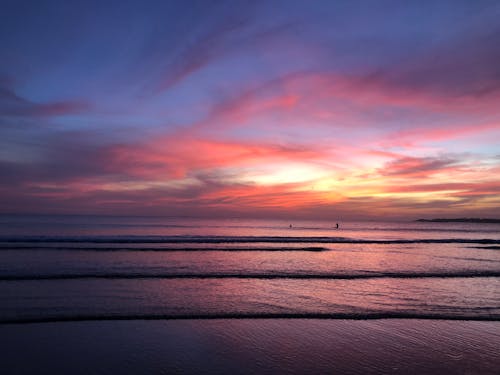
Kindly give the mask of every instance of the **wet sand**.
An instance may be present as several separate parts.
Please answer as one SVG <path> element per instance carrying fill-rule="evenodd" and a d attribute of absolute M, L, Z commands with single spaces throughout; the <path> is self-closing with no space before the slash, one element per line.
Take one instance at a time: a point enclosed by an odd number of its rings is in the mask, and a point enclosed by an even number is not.
<path fill-rule="evenodd" d="M 208 374 L 225 373 L 229 374 L 322 373 L 351 374 L 497 374 L 500 367 L 500 322 L 449 321 L 443 320 L 383 320 L 363 321 L 343 320 L 285 319 L 259 320 L 244 319 L 236 320 L 124 321 L 47 323 L 39 324 L 2 324 L 0 330 L 3 374 L 119 374 L 203 373 Z"/>

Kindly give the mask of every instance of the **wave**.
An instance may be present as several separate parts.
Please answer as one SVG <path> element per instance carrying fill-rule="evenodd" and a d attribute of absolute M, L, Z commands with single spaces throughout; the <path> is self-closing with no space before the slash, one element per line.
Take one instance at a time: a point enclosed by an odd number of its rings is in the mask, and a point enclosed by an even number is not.
<path fill-rule="evenodd" d="M 226 319 L 324 319 L 333 320 L 337 319 L 350 320 L 369 320 L 394 319 L 448 320 L 465 321 L 500 321 L 500 315 L 496 314 L 478 315 L 470 314 L 420 313 L 399 311 L 397 312 L 376 312 L 354 313 L 253 313 L 222 313 L 194 314 L 135 314 L 131 315 L 121 314 L 67 315 L 55 315 L 35 317 L 21 317 L 0 319 L 0 324 L 18 324 L 41 323 L 93 321 L 128 320 L 203 320 Z"/>
<path fill-rule="evenodd" d="M 225 224 L 221 225 L 202 223 L 187 224 L 173 223 L 142 223 L 136 222 L 132 223 L 114 222 L 79 222 L 57 221 L 42 222 L 36 221 L 23 222 L 26 225 L 77 227 L 138 228 L 193 229 L 199 230 L 200 228 L 215 229 L 243 229 L 286 230 L 290 229 L 288 223 L 270 225 L 230 224 Z M 373 231 L 406 232 L 410 231 L 427 232 L 455 232 L 486 233 L 498 233 L 497 227 L 499 223 L 492 223 L 488 222 L 484 223 L 458 222 L 440 222 L 438 227 L 435 226 L 436 222 L 428 221 L 414 222 L 403 223 L 403 226 L 386 226 L 365 224 L 361 226 L 345 224 L 342 228 L 349 231 Z M 316 225 L 307 225 L 294 224 L 292 230 L 299 230 L 326 231 L 336 229 L 334 224 Z M 0 220 L 0 224 L 12 224 L 12 217 L 7 220 Z M 463 225 L 459 228 L 444 225 L 443 224 Z M 480 226 L 476 225 L 470 226 L 470 224 L 484 224 Z"/>
<path fill-rule="evenodd" d="M 293 251 L 318 252 L 331 250 L 325 247 L 172 247 L 168 248 L 162 247 L 87 247 L 66 246 L 64 247 L 58 246 L 44 246 L 33 245 L 29 246 L 16 246 L 4 247 L 0 246 L 0 250 L 30 250 L 34 249 L 41 250 L 57 250 L 102 251 L 144 251 L 167 252 L 185 252 L 208 251 L 248 252 L 255 251 L 263 251 L 267 252 L 278 251 L 286 252 Z"/>
<path fill-rule="evenodd" d="M 495 250 L 500 250 L 500 246 L 477 246 L 475 247 L 470 247 L 468 248 L 478 249 Z"/>
<path fill-rule="evenodd" d="M 37 274 L 15 275 L 0 275 L 0 281 L 58 280 L 91 279 L 307 279 L 345 280 L 390 278 L 407 279 L 434 278 L 471 278 L 494 277 L 500 277 L 500 271 L 454 271 L 450 272 L 379 272 L 344 274 L 336 274 L 320 273 L 314 274 L 292 273 L 247 273 L 243 274 L 239 273 L 121 273 L 117 272 L 107 273 L 85 273 L 63 274 Z"/>
<path fill-rule="evenodd" d="M 489 244 L 493 245 L 500 244 L 500 239 L 494 239 L 484 238 L 480 239 L 464 238 L 413 239 L 393 239 L 389 240 L 385 239 L 378 240 L 370 239 L 355 239 L 347 237 L 327 237 L 323 236 L 317 237 L 313 236 L 309 237 L 269 236 L 158 236 L 94 237 L 66 237 L 36 236 L 25 236 L 21 237 L 0 237 L 0 243 L 61 243 L 118 244 L 139 244 L 143 243 L 166 244 L 187 244 L 191 243 L 202 244 L 245 243 L 341 243 L 364 244 L 403 244 L 426 243 L 453 243 L 476 244 Z"/>

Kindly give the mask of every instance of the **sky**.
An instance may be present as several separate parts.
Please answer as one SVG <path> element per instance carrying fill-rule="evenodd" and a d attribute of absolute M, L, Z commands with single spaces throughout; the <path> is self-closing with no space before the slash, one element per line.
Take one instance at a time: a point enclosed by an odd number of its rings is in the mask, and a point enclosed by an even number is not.
<path fill-rule="evenodd" d="M 500 217 L 500 1 L 149 1 L 20 1 L 3 0 L 0 21 L 0 213 L 81 214 L 345 219 L 352 218 Z"/>

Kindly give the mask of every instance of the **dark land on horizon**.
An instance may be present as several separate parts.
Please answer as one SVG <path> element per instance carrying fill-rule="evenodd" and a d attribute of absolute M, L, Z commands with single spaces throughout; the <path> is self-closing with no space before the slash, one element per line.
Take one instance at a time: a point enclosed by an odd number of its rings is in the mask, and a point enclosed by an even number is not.
<path fill-rule="evenodd" d="M 415 221 L 420 222 L 439 222 L 448 223 L 454 222 L 475 223 L 500 223 L 500 219 L 482 218 L 435 218 L 433 219 L 418 219 Z"/>

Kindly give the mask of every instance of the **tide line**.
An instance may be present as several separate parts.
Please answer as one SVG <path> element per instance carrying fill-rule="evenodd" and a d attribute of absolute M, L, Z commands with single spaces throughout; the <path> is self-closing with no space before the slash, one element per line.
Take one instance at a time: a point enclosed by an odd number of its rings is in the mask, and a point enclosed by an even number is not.
<path fill-rule="evenodd" d="M 422 313 L 406 312 L 378 312 L 356 313 L 255 313 L 230 313 L 205 313 L 183 314 L 144 314 L 124 315 L 116 314 L 60 315 L 56 315 L 33 317 L 9 318 L 0 318 L 0 324 L 21 324 L 44 323 L 76 322 L 89 321 L 158 320 L 203 320 L 226 319 L 297 319 L 360 320 L 403 319 L 438 320 L 469 321 L 500 321 L 500 315 L 496 314 L 481 315 L 463 314 Z"/>
<path fill-rule="evenodd" d="M 304 279 L 311 280 L 315 279 L 332 280 L 378 279 L 383 278 L 417 279 L 426 278 L 467 278 L 490 277 L 500 277 L 500 271 L 456 271 L 454 272 L 377 272 L 345 274 L 340 274 L 318 273 L 314 274 L 292 273 L 186 273 L 121 273 L 117 272 L 109 273 L 84 273 L 62 274 L 36 274 L 14 275 L 0 275 L 0 281 L 60 280 L 97 279 Z"/>

